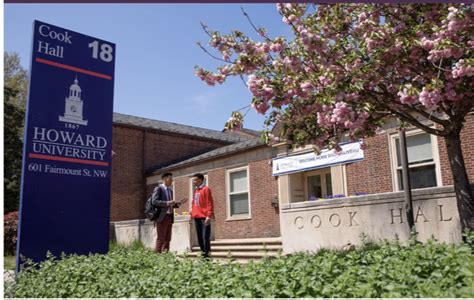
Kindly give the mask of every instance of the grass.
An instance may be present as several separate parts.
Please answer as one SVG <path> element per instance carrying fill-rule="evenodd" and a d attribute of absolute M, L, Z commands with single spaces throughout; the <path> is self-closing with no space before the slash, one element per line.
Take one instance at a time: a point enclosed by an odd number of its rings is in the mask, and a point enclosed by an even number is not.
<path fill-rule="evenodd" d="M 14 256 L 5 256 L 4 259 L 4 269 L 11 270 L 15 270 L 16 264 L 16 257 Z"/>

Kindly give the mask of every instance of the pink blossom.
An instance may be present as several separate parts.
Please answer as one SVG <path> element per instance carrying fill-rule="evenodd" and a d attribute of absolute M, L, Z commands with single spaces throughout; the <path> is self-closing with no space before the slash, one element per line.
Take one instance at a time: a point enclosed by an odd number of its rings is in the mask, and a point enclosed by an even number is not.
<path fill-rule="evenodd" d="M 406 88 L 403 90 L 398 92 L 397 94 L 400 98 L 399 102 L 400 101 L 403 104 L 414 104 L 417 102 L 417 98 L 414 96 L 408 94 L 408 90 Z"/>
<path fill-rule="evenodd" d="M 434 42 L 430 40 L 425 37 L 423 37 L 421 41 L 422 45 L 422 46 L 424 49 L 429 51 L 429 50 L 433 49 L 434 46 Z"/>
<path fill-rule="evenodd" d="M 231 71 L 231 67 L 227 65 L 221 68 L 220 69 L 221 74 L 225 75 L 225 76 L 229 75 Z"/>
<path fill-rule="evenodd" d="M 230 53 L 226 51 L 223 53 L 223 58 L 225 61 L 229 61 L 230 59 Z"/>
<path fill-rule="evenodd" d="M 376 44 L 375 40 L 374 40 L 370 38 L 366 38 L 367 49 L 370 51 L 375 48 Z"/>
<path fill-rule="evenodd" d="M 348 107 L 346 103 L 342 102 L 337 102 L 333 110 L 333 114 L 331 118 L 331 122 L 336 123 L 344 123 L 347 116 L 351 111 L 350 107 Z"/>
<path fill-rule="evenodd" d="M 327 86 L 327 85 L 331 84 L 331 80 L 328 78 L 324 76 L 319 76 L 319 78 L 318 78 L 320 82 L 323 86 Z"/>
<path fill-rule="evenodd" d="M 455 66 L 452 71 L 452 77 L 455 78 L 463 77 L 464 76 L 469 77 L 474 75 L 474 66 L 467 65 L 465 61 L 462 59 L 455 64 Z"/>
<path fill-rule="evenodd" d="M 303 83 L 302 82 L 301 87 L 302 91 L 306 93 L 309 92 L 310 92 L 314 89 L 314 85 L 311 82 L 307 81 Z"/>
<path fill-rule="evenodd" d="M 363 13 L 359 14 L 358 19 L 359 22 L 362 22 L 366 20 L 367 18 L 367 14 L 365 12 L 361 12 Z"/>
<path fill-rule="evenodd" d="M 283 44 L 281 43 L 272 43 L 270 46 L 270 50 L 274 52 L 281 52 L 279 51 L 283 50 Z"/>
<path fill-rule="evenodd" d="M 448 21 L 451 21 L 456 19 L 456 15 L 458 11 L 458 9 L 454 7 L 449 7 L 448 10 L 449 12 L 447 18 Z"/>
<path fill-rule="evenodd" d="M 445 94 L 446 99 L 448 99 L 450 101 L 456 101 L 458 100 L 457 95 L 457 93 L 452 89 L 448 90 Z"/>
<path fill-rule="evenodd" d="M 358 69 L 362 66 L 362 62 L 361 59 L 357 58 L 358 59 L 354 60 L 352 67 L 354 69 Z"/>
<path fill-rule="evenodd" d="M 329 127 L 333 124 L 332 123 L 329 117 L 326 115 L 320 112 L 318 112 L 317 115 L 317 123 L 321 126 Z"/>
<path fill-rule="evenodd" d="M 351 129 L 352 129 L 352 128 L 354 125 L 354 123 L 349 120 L 346 120 L 344 123 L 344 127 Z"/>
<path fill-rule="evenodd" d="M 440 91 L 437 89 L 431 90 L 427 90 L 425 86 L 419 96 L 419 102 L 423 104 L 428 110 L 432 110 L 436 108 L 437 104 L 442 100 L 441 98 Z"/>
<path fill-rule="evenodd" d="M 283 3 L 278 3 L 276 4 L 277 10 L 281 13 L 283 11 L 284 5 Z"/>
<path fill-rule="evenodd" d="M 258 113 L 264 115 L 269 108 L 269 107 L 268 103 L 264 102 L 262 102 L 258 104 L 252 104 L 252 106 L 257 112 Z"/>

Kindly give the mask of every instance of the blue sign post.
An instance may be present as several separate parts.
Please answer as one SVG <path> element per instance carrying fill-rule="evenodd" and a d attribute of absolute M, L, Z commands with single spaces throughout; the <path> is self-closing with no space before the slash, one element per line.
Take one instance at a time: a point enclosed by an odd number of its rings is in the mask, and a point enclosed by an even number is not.
<path fill-rule="evenodd" d="M 23 156 L 19 228 L 17 251 L 17 272 L 24 257 L 36 262 L 44 260 L 48 251 L 54 255 L 71 254 L 107 253 L 109 238 L 109 227 L 112 131 L 115 44 L 35 20 Z"/>

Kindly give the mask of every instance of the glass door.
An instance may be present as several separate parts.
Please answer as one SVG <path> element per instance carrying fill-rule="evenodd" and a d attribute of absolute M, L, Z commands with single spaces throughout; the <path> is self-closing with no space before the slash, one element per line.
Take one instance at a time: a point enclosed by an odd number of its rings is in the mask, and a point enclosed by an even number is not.
<path fill-rule="evenodd" d="M 332 186 L 331 173 L 330 168 L 322 169 L 305 173 L 306 183 L 305 191 L 306 193 L 306 197 L 307 201 L 312 201 L 317 200 L 321 198 L 325 198 L 332 195 Z"/>

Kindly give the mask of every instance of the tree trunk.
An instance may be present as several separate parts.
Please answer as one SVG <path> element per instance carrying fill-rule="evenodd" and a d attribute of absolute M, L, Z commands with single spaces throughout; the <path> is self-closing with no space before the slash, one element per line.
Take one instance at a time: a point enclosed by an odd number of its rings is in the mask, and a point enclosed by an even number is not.
<path fill-rule="evenodd" d="M 463 157 L 461 145 L 460 133 L 459 131 L 445 136 L 448 157 L 450 164 L 453 176 L 454 188 L 457 200 L 457 205 L 462 229 L 468 229 L 473 230 L 474 226 L 474 200 Z"/>

